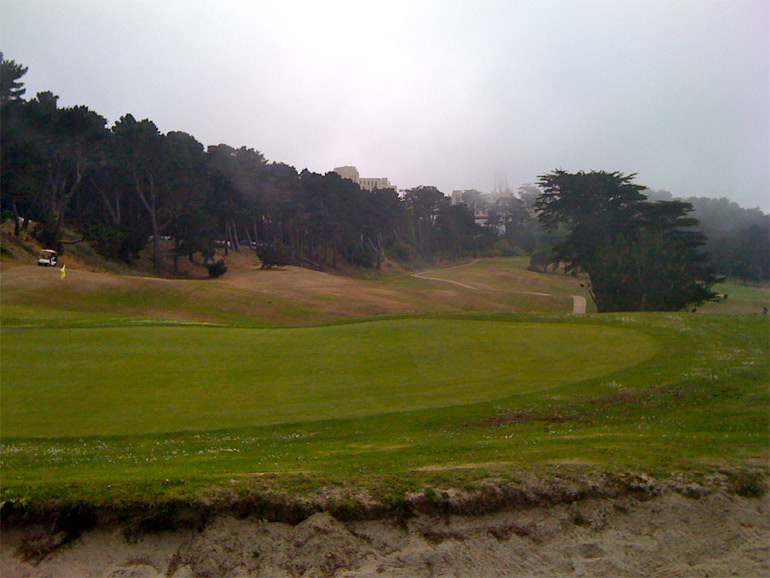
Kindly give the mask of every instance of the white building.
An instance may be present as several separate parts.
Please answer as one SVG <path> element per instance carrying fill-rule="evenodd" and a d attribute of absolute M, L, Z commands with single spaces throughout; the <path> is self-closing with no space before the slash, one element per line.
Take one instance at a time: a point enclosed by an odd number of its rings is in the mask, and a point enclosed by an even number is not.
<path fill-rule="evenodd" d="M 360 178 L 358 183 L 361 188 L 365 190 L 372 191 L 378 189 L 391 189 L 397 192 L 397 188 L 389 182 L 388 178 Z"/>
<path fill-rule="evenodd" d="M 391 189 L 397 192 L 397 187 L 391 184 L 387 178 L 378 178 L 360 177 L 357 169 L 353 166 L 340 166 L 332 170 L 342 177 L 353 181 L 359 185 L 363 190 L 372 191 L 378 189 Z"/>
<path fill-rule="evenodd" d="M 342 177 L 353 181 L 358 183 L 359 179 L 359 173 L 355 166 L 343 166 L 341 167 L 336 167 L 333 171 L 340 175 Z"/>

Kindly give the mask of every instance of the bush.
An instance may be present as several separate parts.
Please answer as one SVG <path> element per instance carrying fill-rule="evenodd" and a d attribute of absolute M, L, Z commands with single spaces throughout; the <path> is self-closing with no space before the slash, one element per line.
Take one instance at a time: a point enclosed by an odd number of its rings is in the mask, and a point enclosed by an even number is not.
<path fill-rule="evenodd" d="M 97 253 L 109 259 L 120 259 L 120 248 L 127 235 L 121 231 L 101 224 L 89 226 L 82 231 L 85 238 L 91 242 Z"/>
<path fill-rule="evenodd" d="M 535 251 L 531 256 L 530 261 L 529 270 L 544 273 L 546 273 L 548 268 L 553 262 L 553 258 L 552 251 L 549 249 Z"/>
<path fill-rule="evenodd" d="M 270 244 L 259 244 L 256 248 L 257 255 L 262 264 L 260 269 L 268 269 L 277 266 L 283 266 L 289 264 L 290 259 L 287 253 L 282 249 Z"/>
<path fill-rule="evenodd" d="M 409 244 L 402 242 L 398 242 L 389 248 L 387 252 L 390 257 L 395 260 L 402 263 L 410 263 L 414 260 L 415 254 L 413 248 Z"/>
<path fill-rule="evenodd" d="M 59 253 L 63 253 L 63 247 L 57 234 L 56 229 L 54 224 L 44 222 L 40 222 L 33 230 L 33 237 L 37 239 L 44 248 L 54 250 Z"/>
<path fill-rule="evenodd" d="M 103 224 L 88 225 L 81 231 L 85 238 L 90 241 L 97 253 L 108 259 L 122 261 L 130 265 L 134 259 L 138 258 L 140 252 L 146 245 L 146 234 L 140 230 L 117 229 Z"/>
<path fill-rule="evenodd" d="M 501 237 L 494 245 L 494 251 L 498 252 L 502 256 L 514 256 L 515 252 L 513 248 L 507 239 Z"/>
<path fill-rule="evenodd" d="M 373 268 L 375 265 L 375 255 L 372 250 L 361 247 L 357 245 L 352 247 L 345 253 L 345 257 L 348 262 L 359 267 L 368 268 Z"/>
<path fill-rule="evenodd" d="M 219 277 L 225 274 L 227 270 L 227 266 L 224 260 L 221 259 L 217 261 L 209 264 L 207 266 L 210 278 L 214 278 Z"/>

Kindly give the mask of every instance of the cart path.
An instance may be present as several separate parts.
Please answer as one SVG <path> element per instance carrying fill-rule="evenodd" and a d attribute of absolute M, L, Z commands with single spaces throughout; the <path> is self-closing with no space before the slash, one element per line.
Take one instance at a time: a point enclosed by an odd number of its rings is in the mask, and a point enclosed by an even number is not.
<path fill-rule="evenodd" d="M 459 282 L 435 277 L 428 276 L 427 274 L 445 270 L 470 266 L 475 264 L 481 261 L 481 259 L 476 259 L 471 262 L 438 270 L 432 270 L 411 274 L 412 277 L 427 280 L 437 281 L 456 285 L 473 290 L 478 290 L 478 287 L 476 287 Z"/>
<path fill-rule="evenodd" d="M 482 261 L 482 259 L 476 259 L 470 262 L 442 269 L 425 271 L 411 274 L 410 276 L 420 279 L 432 281 L 436 281 L 455 285 L 472 290 L 479 290 L 479 288 L 471 285 L 456 281 L 435 277 L 428 275 L 441 271 L 470 266 Z M 582 315 L 586 313 L 587 302 L 584 296 L 572 295 L 573 305 L 572 315 Z M 533 295 L 547 297 L 551 297 L 552 294 L 547 293 L 518 291 L 514 293 L 520 294 Z"/>

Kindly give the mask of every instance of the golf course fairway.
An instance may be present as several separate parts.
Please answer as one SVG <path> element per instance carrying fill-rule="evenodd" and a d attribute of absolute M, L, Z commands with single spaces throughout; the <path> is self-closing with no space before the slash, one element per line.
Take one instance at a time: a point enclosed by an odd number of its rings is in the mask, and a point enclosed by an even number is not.
<path fill-rule="evenodd" d="M 383 414 L 471 404 L 544 391 L 627 368 L 654 355 L 659 347 L 651 336 L 629 329 L 603 325 L 438 318 L 400 318 L 308 328 L 254 329 L 196 326 L 149 326 L 4 329 L 2 353 L 3 379 L 2 423 L 4 436 L 16 438 L 54 438 L 216 430 Z"/>

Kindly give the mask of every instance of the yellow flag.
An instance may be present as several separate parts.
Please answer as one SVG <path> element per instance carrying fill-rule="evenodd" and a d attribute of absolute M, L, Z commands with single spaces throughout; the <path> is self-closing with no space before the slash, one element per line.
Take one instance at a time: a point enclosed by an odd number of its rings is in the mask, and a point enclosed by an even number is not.
<path fill-rule="evenodd" d="M 60 277 L 63 281 L 65 279 L 66 275 L 66 265 L 63 264 L 60 270 Z"/>

